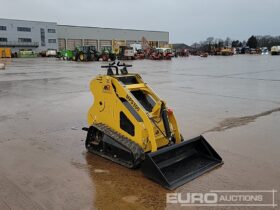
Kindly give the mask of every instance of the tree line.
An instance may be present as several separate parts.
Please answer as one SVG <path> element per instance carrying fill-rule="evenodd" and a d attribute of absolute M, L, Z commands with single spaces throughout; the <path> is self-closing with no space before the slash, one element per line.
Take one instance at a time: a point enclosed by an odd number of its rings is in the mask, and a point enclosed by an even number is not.
<path fill-rule="evenodd" d="M 253 36 L 249 37 L 247 41 L 245 40 L 242 41 L 238 40 L 232 40 L 232 39 L 228 37 L 224 40 L 219 38 L 209 37 L 204 41 L 196 42 L 191 45 L 193 48 L 201 50 L 208 51 L 214 48 L 231 47 L 236 47 L 234 48 L 240 47 L 244 47 L 257 48 L 266 47 L 269 49 L 273 46 L 280 46 L 280 36 L 272 36 L 268 35 L 262 36 L 257 36 L 251 35 Z"/>

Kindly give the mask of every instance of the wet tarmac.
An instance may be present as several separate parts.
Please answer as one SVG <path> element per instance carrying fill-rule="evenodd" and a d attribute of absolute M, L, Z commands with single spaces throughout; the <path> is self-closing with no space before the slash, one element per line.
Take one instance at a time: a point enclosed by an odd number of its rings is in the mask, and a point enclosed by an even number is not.
<path fill-rule="evenodd" d="M 141 209 L 187 209 L 176 204 L 166 204 L 166 193 L 170 192 L 151 181 L 143 177 L 140 170 L 130 170 L 99 157 L 87 153 L 84 147 L 85 132 L 80 130 L 87 124 L 87 109 L 91 106 L 93 98 L 88 86 L 91 79 L 97 74 L 106 72 L 99 68 L 101 62 L 79 63 L 40 58 L 38 59 L 22 59 L 0 60 L 6 64 L 6 69 L 0 71 L 0 209 Z M 171 192 L 207 192 L 211 190 L 280 190 L 280 143 L 279 139 L 280 109 L 280 56 L 232 56 L 230 57 L 214 57 L 202 58 L 198 57 L 178 58 L 171 61 L 130 61 L 135 66 L 130 71 L 140 73 L 145 81 L 161 96 L 174 111 L 183 136 L 187 139 L 202 134 L 224 159 L 224 165 L 198 178 Z M 275 198 L 276 204 L 280 201 L 278 192 Z"/>

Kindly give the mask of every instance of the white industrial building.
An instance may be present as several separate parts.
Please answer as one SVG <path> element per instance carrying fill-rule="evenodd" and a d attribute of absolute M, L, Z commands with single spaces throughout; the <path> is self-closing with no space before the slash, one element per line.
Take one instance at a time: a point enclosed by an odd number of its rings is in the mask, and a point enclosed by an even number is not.
<path fill-rule="evenodd" d="M 36 52 L 40 52 L 49 49 L 58 49 L 57 38 L 57 24 L 53 22 L 26 21 L 22 20 L 0 19 L 0 47 L 7 47 L 11 48 L 13 52 L 17 51 L 21 49 L 31 49 Z"/>
<path fill-rule="evenodd" d="M 126 29 L 105 28 L 97 27 L 76 26 L 64 25 L 58 25 L 57 23 L 53 22 L 29 21 L 23 20 L 1 19 L 0 17 L 0 47 L 10 47 L 13 52 L 23 49 L 30 49 L 37 53 L 49 49 L 57 49 L 55 50 L 69 49 L 73 50 L 76 46 L 85 45 L 93 45 L 100 50 L 104 47 L 111 46 L 113 40 L 123 41 L 128 45 L 132 43 L 141 43 L 142 37 L 144 37 L 154 45 L 157 46 L 161 46 L 169 42 L 169 32 L 157 31 Z"/>

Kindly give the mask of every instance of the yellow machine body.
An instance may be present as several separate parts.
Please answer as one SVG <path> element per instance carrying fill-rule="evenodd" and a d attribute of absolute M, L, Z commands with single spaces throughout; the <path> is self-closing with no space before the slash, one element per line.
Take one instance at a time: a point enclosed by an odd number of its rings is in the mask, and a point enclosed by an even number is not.
<path fill-rule="evenodd" d="M 165 135 L 163 120 L 161 120 L 160 110 L 163 102 L 153 91 L 148 85 L 144 83 L 139 74 L 128 74 L 126 75 L 115 75 L 111 76 L 105 75 L 100 75 L 91 81 L 90 86 L 90 90 L 92 91 L 94 98 L 94 103 L 88 113 L 88 122 L 89 126 L 100 123 L 104 124 L 141 146 L 145 152 L 153 152 L 169 144 L 169 142 Z M 171 130 L 177 143 L 181 142 L 180 134 L 174 114 L 170 109 L 168 113 L 169 122 Z M 123 113 L 133 125 L 135 131 L 129 133 L 121 128 L 121 113 Z M 147 107 L 139 102 L 133 93 L 135 92 L 145 96 L 153 106 Z M 124 84 L 120 78 L 130 78 L 137 84 Z M 127 103 L 129 103 L 130 109 L 128 107 Z M 132 109 L 136 111 L 131 112 Z"/>

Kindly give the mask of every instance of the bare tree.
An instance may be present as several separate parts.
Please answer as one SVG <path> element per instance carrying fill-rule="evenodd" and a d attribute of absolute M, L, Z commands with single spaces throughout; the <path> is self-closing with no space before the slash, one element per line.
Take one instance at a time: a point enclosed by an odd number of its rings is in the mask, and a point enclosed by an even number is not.
<path fill-rule="evenodd" d="M 224 45 L 226 47 L 232 47 L 230 46 L 231 44 L 231 40 L 228 36 L 225 40 Z"/>
<path fill-rule="evenodd" d="M 214 40 L 214 37 L 208 37 L 206 40 L 206 42 L 210 45 L 212 45 Z"/>

